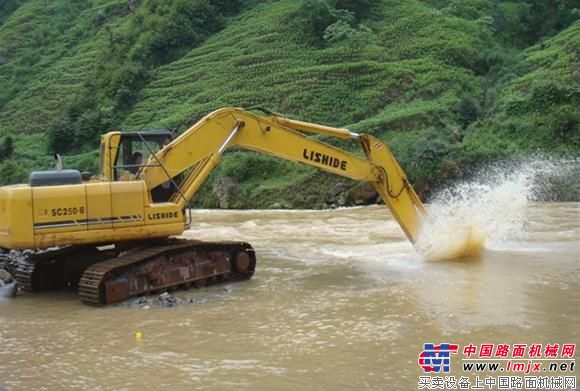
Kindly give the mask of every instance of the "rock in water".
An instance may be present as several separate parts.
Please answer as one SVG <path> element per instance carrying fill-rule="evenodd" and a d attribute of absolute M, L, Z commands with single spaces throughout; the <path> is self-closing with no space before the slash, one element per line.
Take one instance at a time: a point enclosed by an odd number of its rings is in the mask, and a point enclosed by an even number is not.
<path fill-rule="evenodd" d="M 10 298 L 15 297 L 17 292 L 17 288 L 16 281 L 11 281 L 13 282 L 2 285 L 0 282 L 0 298 Z"/>
<path fill-rule="evenodd" d="M 9 283 L 12 282 L 13 279 L 12 275 L 5 270 L 0 268 L 0 281 L 5 283 Z"/>
<path fill-rule="evenodd" d="M 173 296 L 166 292 L 165 292 L 158 296 L 158 298 L 159 302 L 162 307 L 168 308 L 176 306 L 178 302 L 177 298 Z"/>
<path fill-rule="evenodd" d="M 0 298 L 11 298 L 16 296 L 17 291 L 17 287 L 16 282 L 10 273 L 3 269 L 0 269 Z"/>

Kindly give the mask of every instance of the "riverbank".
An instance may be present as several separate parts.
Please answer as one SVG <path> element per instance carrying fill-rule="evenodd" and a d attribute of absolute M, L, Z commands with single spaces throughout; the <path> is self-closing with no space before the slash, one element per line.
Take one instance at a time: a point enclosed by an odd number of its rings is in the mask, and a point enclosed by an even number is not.
<path fill-rule="evenodd" d="M 292 165 L 293 170 L 289 171 L 281 170 L 273 180 L 257 176 L 244 176 L 243 171 L 229 170 L 215 172 L 193 200 L 193 207 L 231 209 L 330 209 L 341 207 L 382 204 L 382 201 L 370 183 L 361 183 L 332 175 L 310 168 L 297 167 L 292 163 L 282 162 L 281 165 Z M 543 202 L 580 202 L 580 183 L 577 179 L 580 175 L 580 158 L 551 158 L 538 155 L 530 158 L 494 161 L 462 174 L 459 178 L 440 182 L 436 184 L 424 183 L 413 183 L 414 188 L 424 203 L 437 199 L 442 193 L 469 183 L 485 183 L 491 186 L 525 170 L 530 186 L 535 189 L 528 194 L 530 201 Z M 225 172 L 233 175 L 227 176 L 219 176 Z M 242 162 L 237 167 L 241 170 L 243 166 Z M 442 179 L 446 175 L 442 172 Z M 227 165 L 235 163 L 230 161 Z"/>

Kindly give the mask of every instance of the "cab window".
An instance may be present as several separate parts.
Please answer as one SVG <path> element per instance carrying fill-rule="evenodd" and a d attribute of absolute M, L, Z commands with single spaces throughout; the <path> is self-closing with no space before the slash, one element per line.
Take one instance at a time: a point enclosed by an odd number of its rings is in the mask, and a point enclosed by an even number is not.
<path fill-rule="evenodd" d="M 142 135 L 142 138 L 135 134 L 130 134 L 126 135 L 122 135 L 121 138 L 115 164 L 115 181 L 122 181 L 133 180 L 137 178 L 141 169 L 146 166 L 151 154 L 156 152 L 166 144 L 169 140 L 167 136 L 163 137 L 156 136 L 152 137 L 148 135 Z"/>

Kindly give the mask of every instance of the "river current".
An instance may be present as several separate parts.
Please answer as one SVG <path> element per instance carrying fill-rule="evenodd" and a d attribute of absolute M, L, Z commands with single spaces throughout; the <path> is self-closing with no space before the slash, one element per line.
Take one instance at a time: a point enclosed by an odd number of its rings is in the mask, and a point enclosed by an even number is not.
<path fill-rule="evenodd" d="M 425 342 L 475 343 L 576 343 L 580 341 L 580 203 L 527 203 L 521 207 L 517 227 L 488 238 L 482 255 L 457 261 L 426 261 L 414 250 L 384 205 L 326 211 L 193 211 L 194 228 L 184 233 L 187 237 L 210 240 L 246 240 L 257 250 L 258 263 L 256 275 L 249 281 L 175 293 L 183 301 L 172 309 L 155 305 L 155 296 L 146 305 L 124 304 L 95 309 L 81 304 L 74 292 L 30 294 L 0 301 L 0 386 L 10 390 L 74 389 L 109 390 L 165 389 L 182 390 L 262 389 L 267 390 L 313 389 L 319 390 L 354 389 L 400 390 L 416 389 L 421 370 L 416 362 Z"/>

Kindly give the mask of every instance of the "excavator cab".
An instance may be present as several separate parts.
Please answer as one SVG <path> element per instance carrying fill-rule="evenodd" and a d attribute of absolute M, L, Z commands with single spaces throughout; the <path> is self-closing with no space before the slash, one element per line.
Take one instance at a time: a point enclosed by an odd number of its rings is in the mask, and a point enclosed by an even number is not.
<path fill-rule="evenodd" d="M 173 134 L 170 130 L 157 130 L 122 132 L 111 132 L 102 136 L 100 155 L 101 163 L 100 175 L 103 180 L 112 182 L 123 181 L 132 181 L 140 179 L 141 170 L 148 167 L 160 167 L 160 162 L 150 158 L 173 140 Z M 182 175 L 180 174 L 151 189 L 151 198 L 154 203 L 166 202 L 178 191 L 177 187 L 182 182 Z"/>
<path fill-rule="evenodd" d="M 148 166 L 147 162 L 150 156 L 158 151 L 173 140 L 173 136 L 169 130 L 149 130 L 148 131 L 126 132 L 111 132 L 103 136 L 101 143 L 101 175 L 110 181 L 125 181 L 135 179 L 138 175 L 141 168 Z"/>
<path fill-rule="evenodd" d="M 147 163 L 151 155 L 157 152 L 164 146 L 172 141 L 173 137 L 172 133 L 167 130 L 151 130 L 149 131 L 117 132 L 111 132 L 104 135 L 101 142 L 101 160 L 100 169 L 101 177 L 107 181 L 126 181 L 133 180 L 138 177 L 139 171 L 144 167 L 148 167 Z"/>

